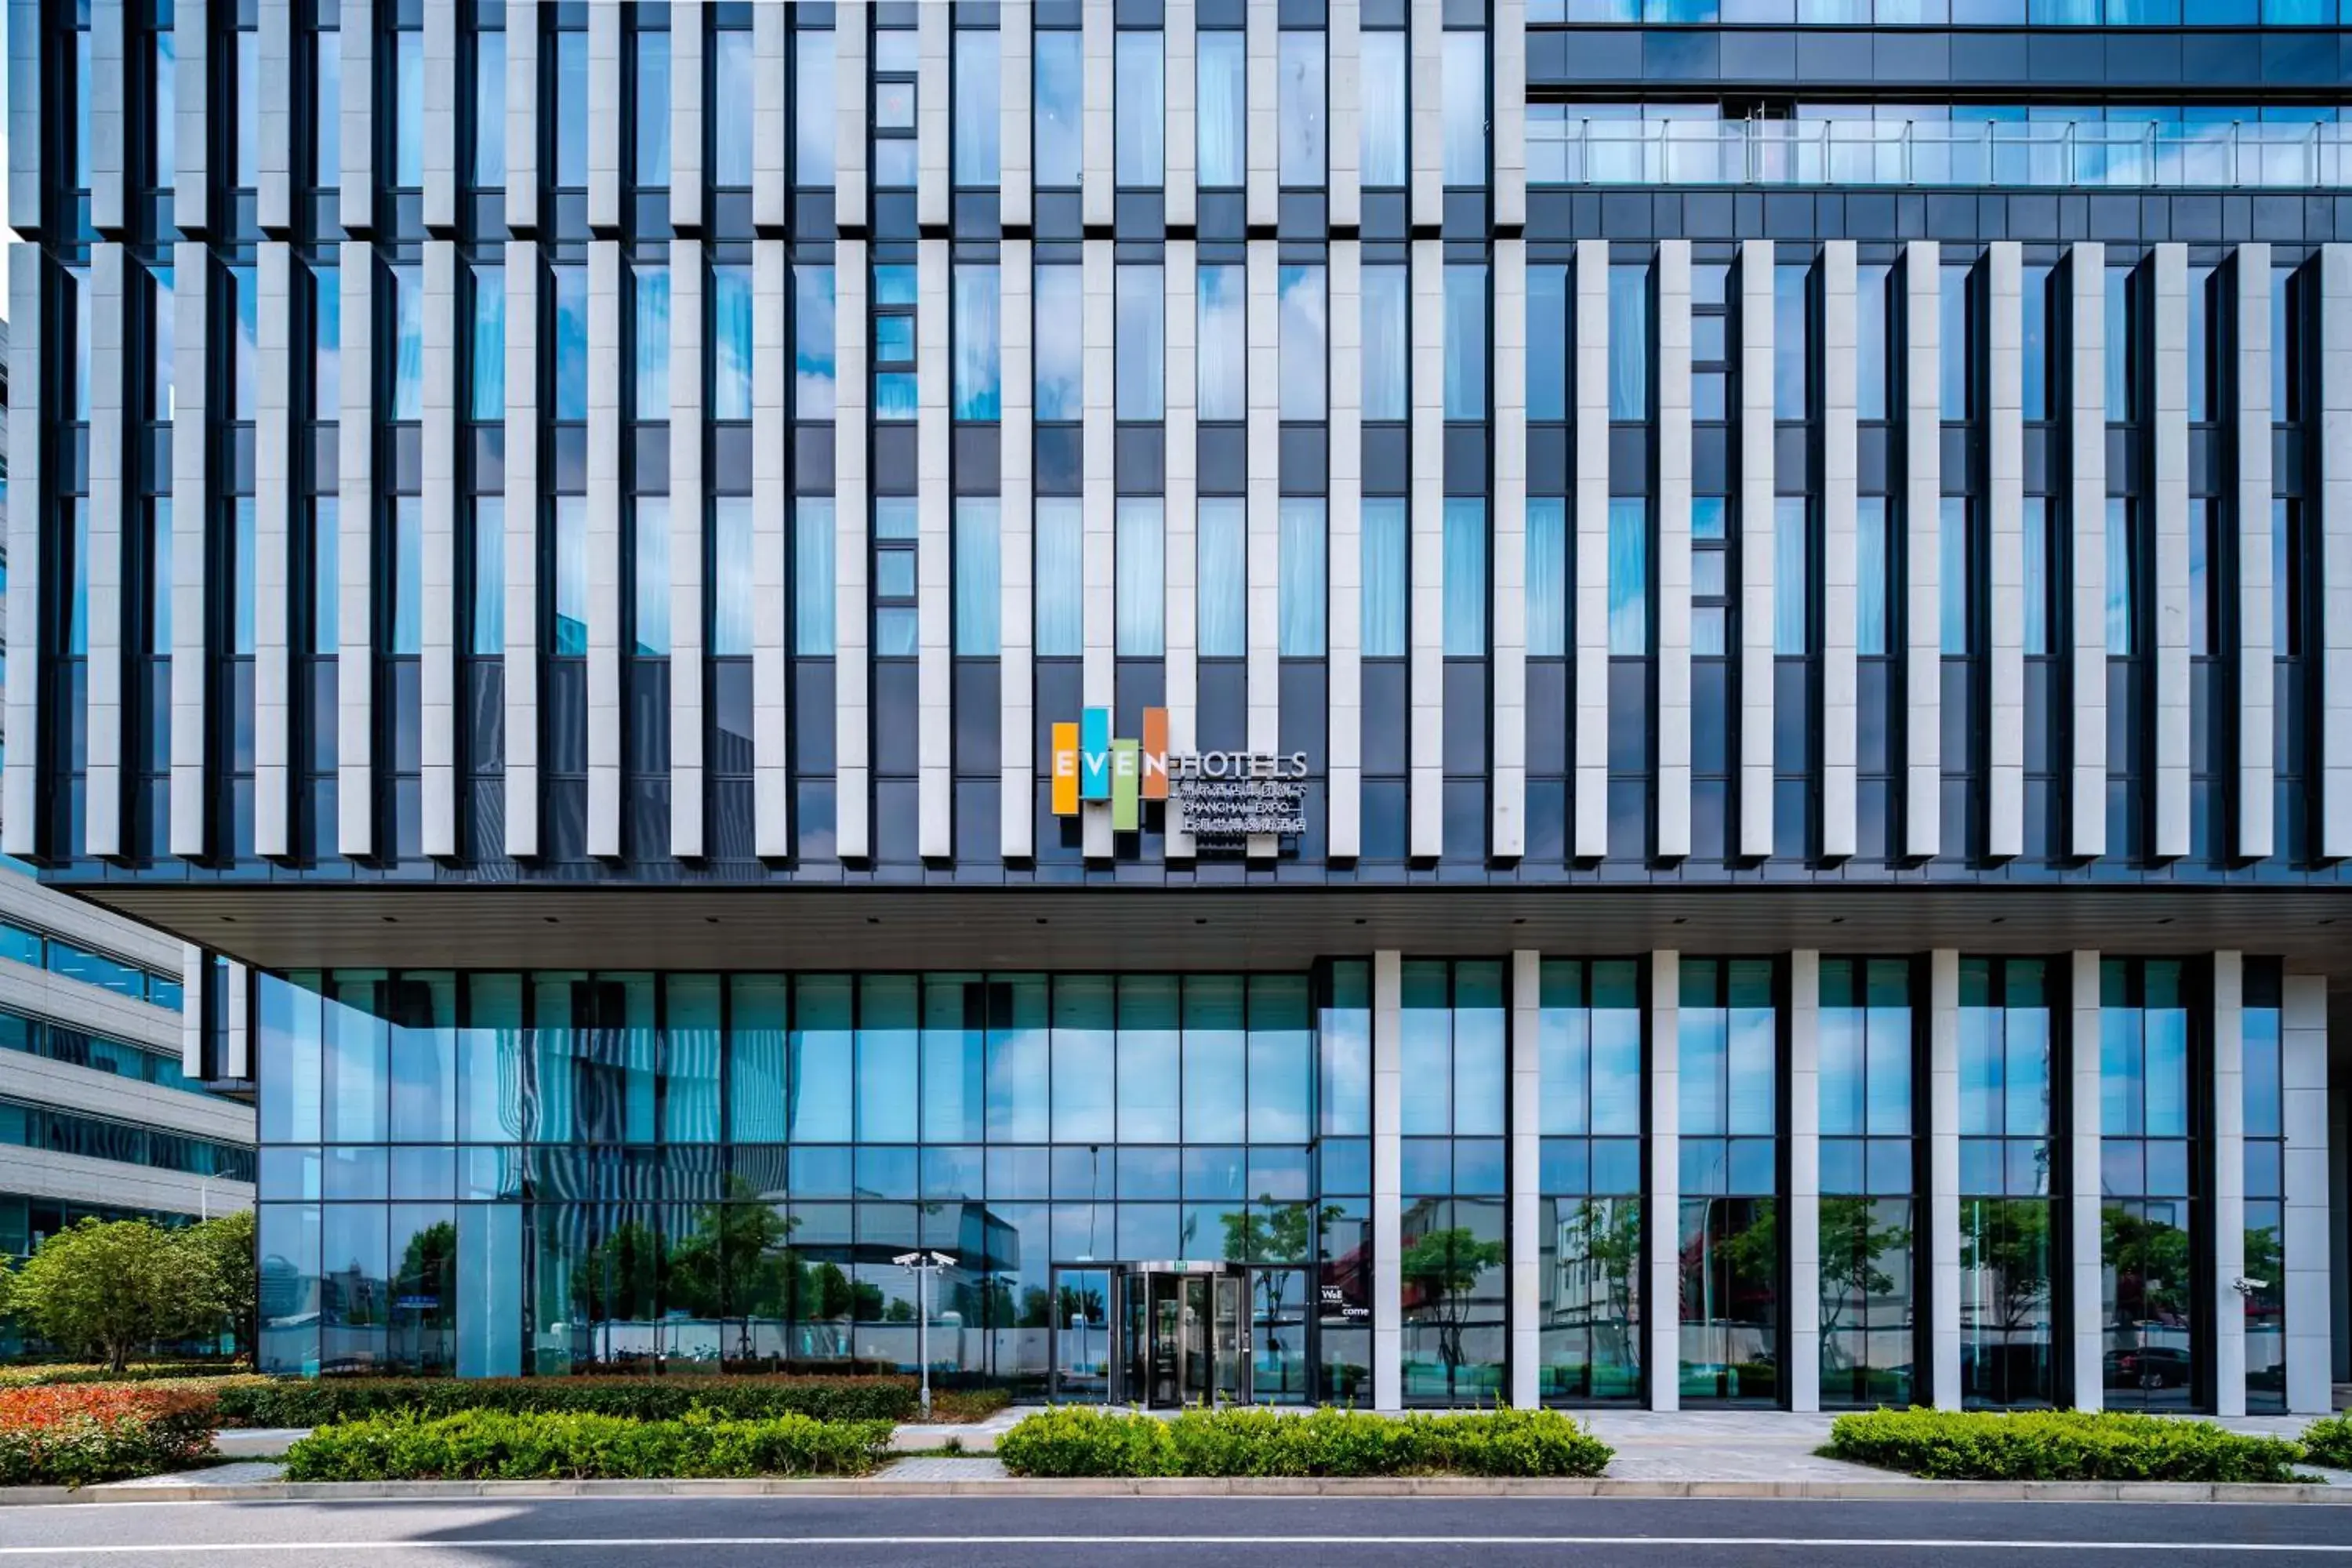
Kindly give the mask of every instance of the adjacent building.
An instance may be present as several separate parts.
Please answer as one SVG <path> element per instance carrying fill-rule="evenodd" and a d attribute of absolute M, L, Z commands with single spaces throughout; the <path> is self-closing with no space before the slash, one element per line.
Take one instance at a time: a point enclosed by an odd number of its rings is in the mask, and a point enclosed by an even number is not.
<path fill-rule="evenodd" d="M 65 890 L 189 942 L 187 1072 L 257 1099 L 265 1365 L 553 1375 L 592 1367 L 889 1363 L 1055 1399 L 2100 1406 L 2316 1411 L 2347 1370 L 2338 989 L 2352 1002 L 2352 238 L 2340 18 L 2307 0 L 1044 0 L 920 5 L 13 0 L 10 16 L 11 619 L 3 844 Z"/>

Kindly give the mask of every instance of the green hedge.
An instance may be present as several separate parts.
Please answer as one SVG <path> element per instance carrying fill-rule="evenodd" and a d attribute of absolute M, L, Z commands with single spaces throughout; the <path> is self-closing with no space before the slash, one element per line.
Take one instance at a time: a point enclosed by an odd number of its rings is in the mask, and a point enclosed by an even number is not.
<path fill-rule="evenodd" d="M 76 1487 L 191 1467 L 213 1453 L 213 1408 L 210 1395 L 151 1383 L 139 1384 L 35 1386 L 0 1391 L 0 1485 L 61 1485 Z"/>
<path fill-rule="evenodd" d="M 918 1385 L 907 1377 L 562 1377 L 479 1379 L 362 1377 L 242 1382 L 220 1390 L 222 1424 L 234 1426 L 313 1426 L 395 1414 L 436 1417 L 476 1410 L 517 1413 L 578 1413 L 649 1420 L 676 1420 L 698 1408 L 730 1419 L 754 1420 L 796 1415 L 824 1420 L 907 1421 L 918 1415 Z"/>
<path fill-rule="evenodd" d="M 446 1479 L 644 1479 L 866 1474 L 887 1449 L 892 1428 L 888 1421 L 820 1421 L 797 1413 L 749 1420 L 720 1419 L 698 1411 L 680 1420 L 642 1420 L 585 1413 L 517 1413 L 477 1409 L 432 1420 L 398 1416 L 326 1426 L 289 1447 L 284 1477 L 292 1481 Z"/>
<path fill-rule="evenodd" d="M 253 1375 L 250 1364 L 223 1360 L 212 1362 L 135 1363 L 118 1374 L 103 1363 L 37 1363 L 0 1367 L 0 1389 L 106 1383 L 116 1384 L 193 1380 Z"/>
<path fill-rule="evenodd" d="M 1027 1476 L 1355 1477 L 1428 1473 L 1536 1477 L 1591 1477 L 1602 1473 L 1613 1451 L 1570 1417 L 1555 1411 L 1503 1411 L 1395 1418 L 1329 1407 L 1301 1415 L 1255 1408 L 1187 1412 L 1169 1419 L 1070 1406 L 1026 1417 L 998 1439 L 995 1453 L 1012 1473 Z"/>
<path fill-rule="evenodd" d="M 2296 1479 L 2295 1465 L 2305 1458 L 2304 1447 L 2291 1440 L 2238 1435 L 2208 1422 L 2137 1414 L 2062 1411 L 2004 1413 L 1913 1409 L 1841 1415 L 1833 1425 L 1825 1456 L 1940 1479 L 2100 1480 L 2221 1482 L 2287 1482 Z"/>
<path fill-rule="evenodd" d="M 2352 1468 L 2352 1415 L 2338 1415 L 2312 1421 L 2302 1435 L 2301 1440 L 2307 1450 L 2311 1462 L 2336 1468 Z"/>

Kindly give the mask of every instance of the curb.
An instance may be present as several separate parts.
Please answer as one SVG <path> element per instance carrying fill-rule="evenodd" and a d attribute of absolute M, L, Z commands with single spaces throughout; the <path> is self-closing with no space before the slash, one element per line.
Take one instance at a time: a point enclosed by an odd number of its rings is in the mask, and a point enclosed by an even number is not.
<path fill-rule="evenodd" d="M 1513 1497 L 1669 1500 L 2022 1501 L 2352 1505 L 2352 1488 L 2307 1483 L 2273 1484 L 1927 1480 L 1915 1479 L 1760 1481 L 1411 1477 L 1377 1479 L 1275 1478 L 1093 1478 L 941 1481 L 823 1479 L 262 1483 L 222 1486 L 112 1485 L 79 1489 L 53 1487 L 0 1487 L 0 1506 L 179 1502 L 402 1501 L 488 1499 L 636 1499 L 675 1497 Z"/>

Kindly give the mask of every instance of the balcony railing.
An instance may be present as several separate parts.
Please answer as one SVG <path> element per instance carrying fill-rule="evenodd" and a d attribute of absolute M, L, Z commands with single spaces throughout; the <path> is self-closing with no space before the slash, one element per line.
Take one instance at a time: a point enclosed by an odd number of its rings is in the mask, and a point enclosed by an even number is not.
<path fill-rule="evenodd" d="M 1613 121 L 1543 118 L 1531 110 L 1528 123 L 1528 181 L 1533 185 L 1698 185 L 2189 190 L 2215 189 L 2311 190 L 2342 187 L 2352 178 L 2352 125 L 2336 122 L 2297 124 L 2217 124 L 1990 121 L 1976 123 L 1845 121 Z"/>

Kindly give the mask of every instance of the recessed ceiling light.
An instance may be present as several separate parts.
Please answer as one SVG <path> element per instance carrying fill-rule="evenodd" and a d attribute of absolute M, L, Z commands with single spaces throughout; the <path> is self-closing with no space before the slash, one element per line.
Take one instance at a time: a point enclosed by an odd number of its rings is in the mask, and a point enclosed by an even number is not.
<path fill-rule="evenodd" d="M 1205 926 L 1208 922 L 1207 917 L 1195 917 L 1194 923 L 1197 926 Z"/>
<path fill-rule="evenodd" d="M 879 917 L 868 915 L 866 919 L 866 923 L 872 925 L 879 925 L 881 921 Z"/>
<path fill-rule="evenodd" d="M 1041 927 L 1046 925 L 1050 922 L 1046 917 L 1036 917 L 1035 923 Z"/>
<path fill-rule="evenodd" d="M 706 923 L 709 923 L 714 924 L 720 923 L 719 917 L 714 916 L 705 916 Z"/>
<path fill-rule="evenodd" d="M 390 914 L 384 914 L 381 918 L 384 923 L 397 923 L 397 917 Z"/>
<path fill-rule="evenodd" d="M 1522 926 L 1527 923 L 1525 917 L 1514 917 L 1511 923 L 1516 926 Z"/>
<path fill-rule="evenodd" d="M 1677 926 L 1686 923 L 1686 917 L 1677 916 L 1673 918 L 1671 923 Z"/>
<path fill-rule="evenodd" d="M 553 924 L 560 923 L 559 918 L 552 916 L 543 916 L 543 921 L 547 923 Z"/>

